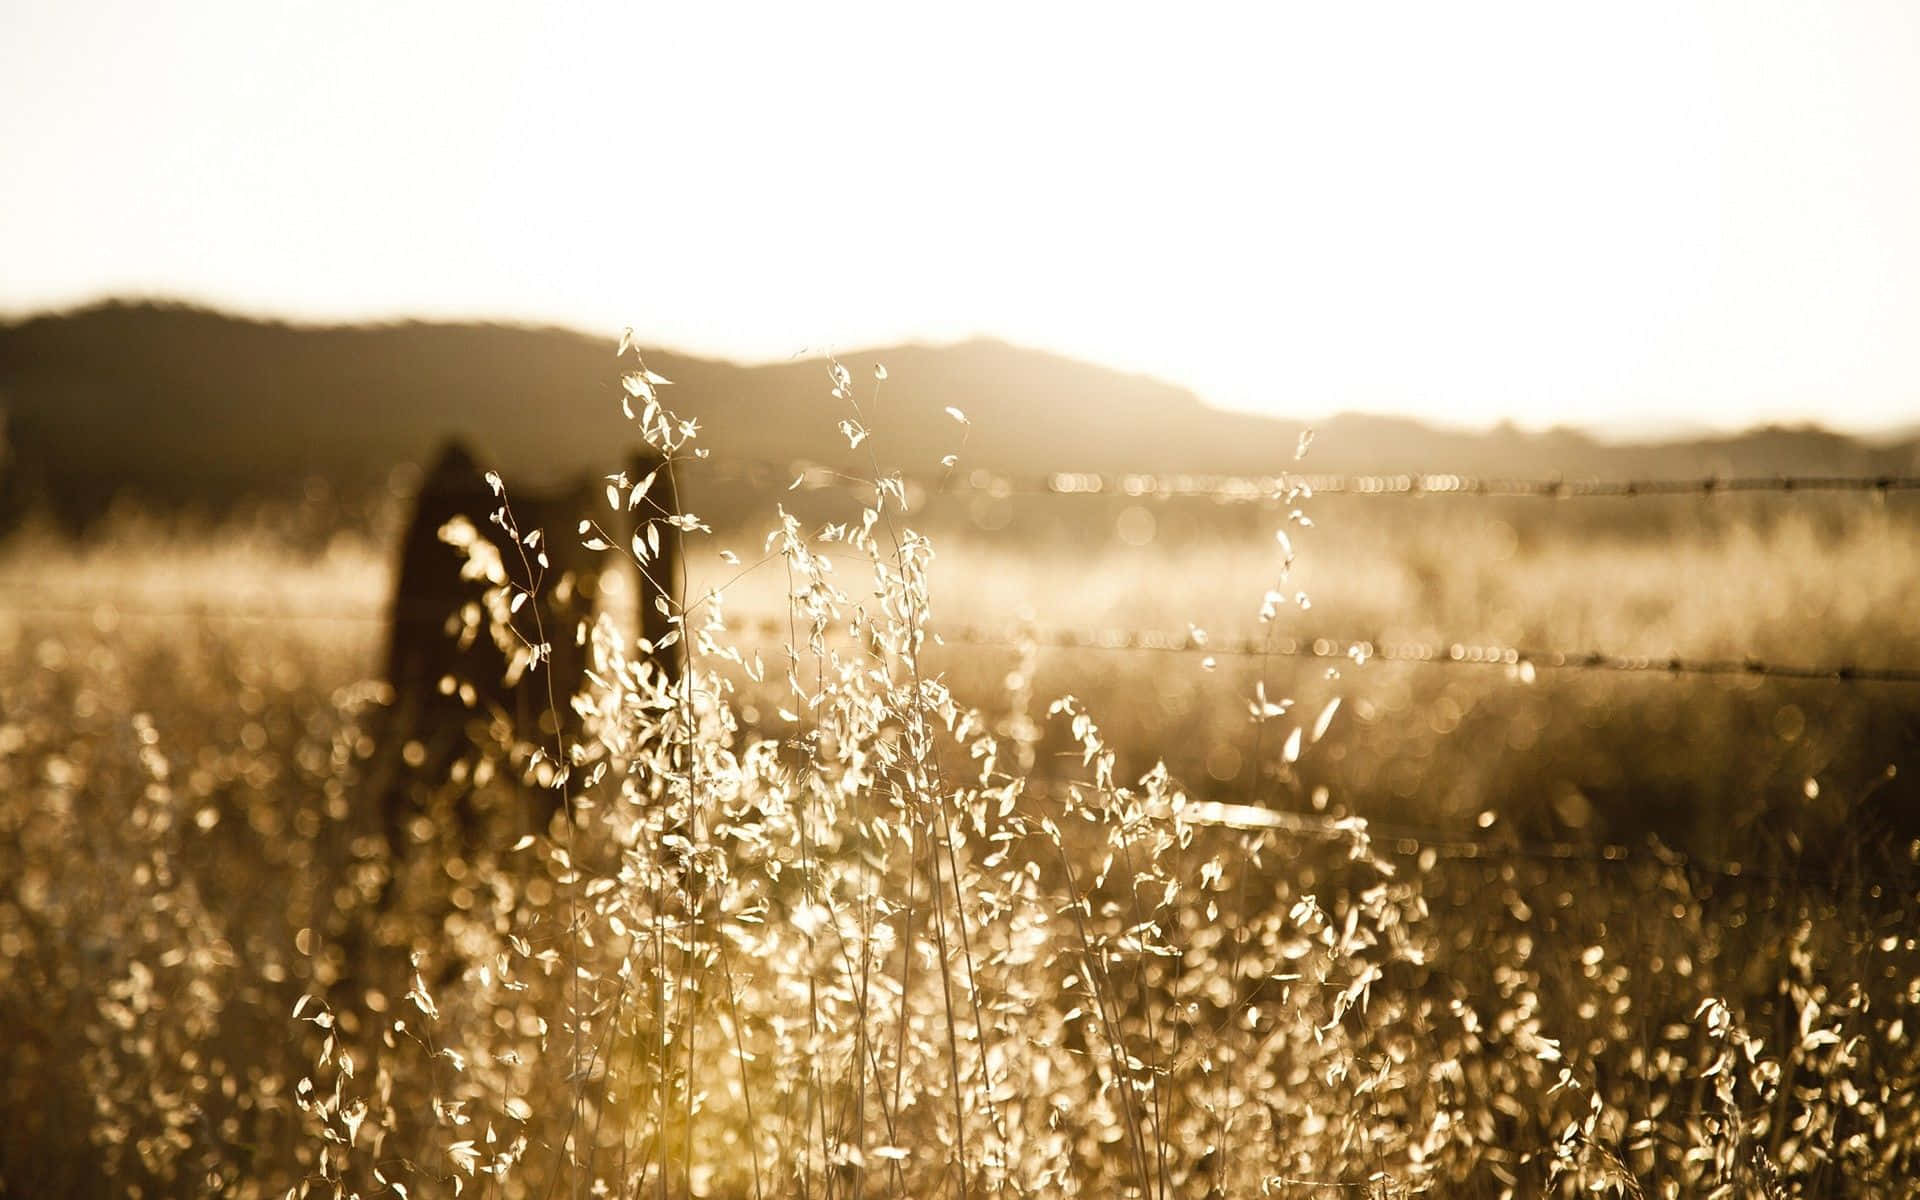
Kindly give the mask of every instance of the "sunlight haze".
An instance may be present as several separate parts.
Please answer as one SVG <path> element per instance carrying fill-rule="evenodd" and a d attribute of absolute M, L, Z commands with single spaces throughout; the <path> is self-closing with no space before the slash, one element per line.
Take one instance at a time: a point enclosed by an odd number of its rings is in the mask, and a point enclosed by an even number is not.
<path fill-rule="evenodd" d="M 1453 425 L 1577 425 L 1610 431 L 1811 421 L 1872 432 L 1920 419 L 1920 9 L 1866 3 L 1784 4 L 1254 6 L 1184 10 L 1122 6 L 519 6 L 10 4 L 0 18 L 0 311 L 13 316 L 115 296 L 155 296 L 302 320 L 466 317 L 551 322 L 720 357 L 772 361 L 804 350 L 992 336 L 1168 379 L 1217 404 L 1306 418 L 1346 410 L 1402 412 Z"/>

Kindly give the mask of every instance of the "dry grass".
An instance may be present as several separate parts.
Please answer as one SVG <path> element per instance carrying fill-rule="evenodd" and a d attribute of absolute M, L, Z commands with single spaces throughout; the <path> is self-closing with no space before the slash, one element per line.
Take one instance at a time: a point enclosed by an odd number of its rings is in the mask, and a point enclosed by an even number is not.
<path fill-rule="evenodd" d="M 1905 1035 L 1920 1003 L 1920 877 L 1903 841 L 1828 854 L 1909 718 L 1887 695 L 1661 681 L 1510 682 L 1499 670 L 1441 678 L 1381 665 L 1262 679 L 1274 710 L 1250 722 L 1251 665 L 936 647 L 928 625 L 1004 616 L 1246 631 L 1283 566 L 1273 540 L 1076 559 L 929 545 L 885 502 L 824 533 L 782 523 L 732 567 L 689 530 L 688 677 L 669 687 L 602 630 L 592 744 L 560 748 L 574 820 L 524 840 L 497 784 L 491 843 L 472 855 L 425 822 L 418 854 L 391 864 L 357 787 L 368 756 L 380 556 L 347 543 L 316 563 L 271 549 L 173 546 L 157 533 L 94 561 L 40 544 L 18 548 L 7 577 L 46 591 L 112 586 L 124 612 L 0 617 L 0 780 L 1 1193 L 12 1194 L 890 1196 L 1894 1195 L 1920 1163 L 1920 1067 Z M 1636 541 L 1541 542 L 1466 510 L 1442 547 L 1424 554 L 1325 505 L 1284 590 L 1313 597 L 1287 624 L 1511 639 L 1588 638 L 1608 648 L 1863 657 L 1911 642 L 1913 563 L 1897 513 Z M 1658 815 L 1607 809 L 1608 790 L 1724 800 L 1752 781 L 1772 822 L 1689 847 L 1749 859 L 1738 877 L 1644 841 Z M 1532 854 L 1536 838 L 1629 833 L 1630 856 Z M 1357 816 L 1476 832 L 1477 846 L 1381 834 Z M 336 621 L 224 620 L 236 599 L 262 610 L 325 609 Z M 784 639 L 731 633 L 733 610 L 785 613 Z M 1336 694 L 1347 703 L 1321 737 L 1312 720 Z M 678 432 L 650 409 L 643 423 L 657 445 Z M 399 907 L 372 907 L 397 870 Z"/>

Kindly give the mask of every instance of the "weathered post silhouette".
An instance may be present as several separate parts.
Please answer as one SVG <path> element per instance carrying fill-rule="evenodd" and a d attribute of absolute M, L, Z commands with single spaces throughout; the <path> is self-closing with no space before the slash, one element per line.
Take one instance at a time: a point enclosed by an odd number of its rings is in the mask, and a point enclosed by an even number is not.
<path fill-rule="evenodd" d="M 526 771 L 534 750 L 556 764 L 586 731 L 571 701 L 585 683 L 592 650 L 581 629 L 599 610 L 608 575 L 630 561 L 621 549 L 643 522 L 672 516 L 677 509 L 671 474 L 651 455 L 635 454 L 625 469 L 631 481 L 659 472 L 637 508 L 609 510 L 603 480 L 587 478 L 542 494 L 510 487 L 504 501 L 512 526 L 495 516 L 504 506 L 470 451 L 455 441 L 445 447 L 423 481 L 399 554 L 384 671 L 392 692 L 377 750 L 371 786 L 394 872 L 409 850 L 409 825 L 438 800 L 457 823 L 464 847 L 475 848 L 481 823 L 473 792 L 489 773 L 513 779 Z M 634 613 L 612 615 L 655 645 L 671 629 L 659 597 L 678 589 L 677 539 L 662 537 L 659 554 L 631 582 Z M 563 794 L 553 787 L 522 787 L 537 833 L 549 828 Z M 616 548 L 590 551 L 577 531 L 582 520 L 592 520 Z M 678 648 L 655 655 L 661 669 L 677 679 Z M 528 586 L 534 594 L 508 615 L 498 605 Z M 514 584 L 489 606 L 487 593 L 504 579 Z M 463 533 L 462 520 L 473 533 L 467 549 L 449 543 Z M 504 575 L 481 569 L 494 554 Z M 525 539 L 538 528 L 542 535 L 530 546 Z"/>

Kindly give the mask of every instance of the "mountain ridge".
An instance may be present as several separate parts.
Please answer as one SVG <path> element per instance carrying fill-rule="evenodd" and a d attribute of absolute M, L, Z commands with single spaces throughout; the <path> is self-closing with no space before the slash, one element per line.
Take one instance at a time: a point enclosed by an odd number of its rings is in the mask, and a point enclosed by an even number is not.
<path fill-rule="evenodd" d="M 633 361 L 616 359 L 614 342 L 560 327 L 478 322 L 393 321 L 362 325 L 303 324 L 234 316 L 182 303 L 107 302 L 0 324 L 0 409 L 5 411 L 11 492 L 29 491 L 68 519 L 84 522 L 119 492 L 163 505 L 228 503 L 318 477 L 347 490 L 371 485 L 402 463 L 421 463 L 450 435 L 476 443 L 505 471 L 536 476 L 608 468 L 638 438 L 619 415 L 620 377 Z M 812 462 L 859 469 L 873 447 L 884 467 L 929 474 L 951 453 L 966 467 L 1031 475 L 1055 471 L 1268 473 L 1292 469 L 1301 422 L 1211 407 L 1185 388 L 985 337 L 946 345 L 915 343 L 840 354 L 852 377 L 853 403 L 834 399 L 824 358 L 746 365 L 659 349 L 641 350 L 649 368 L 675 381 L 662 402 L 702 424 L 701 442 L 722 465 Z M 1446 430 L 1404 417 L 1346 414 L 1315 423 L 1313 470 L 1569 476 L 1906 473 L 1920 467 L 1920 436 L 1877 443 L 1820 429 L 1768 427 L 1679 441 L 1613 443 L 1579 430 Z M 875 441 L 853 454 L 838 424 L 856 411 Z"/>

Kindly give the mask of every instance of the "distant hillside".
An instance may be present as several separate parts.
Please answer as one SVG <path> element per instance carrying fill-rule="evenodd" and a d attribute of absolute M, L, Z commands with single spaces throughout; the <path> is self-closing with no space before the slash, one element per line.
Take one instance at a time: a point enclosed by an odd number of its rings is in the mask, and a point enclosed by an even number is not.
<path fill-rule="evenodd" d="M 7 486 L 83 521 L 120 490 L 159 504 L 221 505 L 244 497 L 287 491 L 316 476 L 348 490 L 383 479 L 399 463 L 423 461 L 448 434 L 463 434 L 506 471 L 533 475 L 612 467 L 631 441 L 618 408 L 620 371 L 611 338 L 552 328 L 416 323 L 363 327 L 297 327 L 172 305 L 108 304 L 0 327 L 0 403 L 11 453 Z M 910 471 L 934 469 L 942 455 L 959 452 L 965 465 L 1025 474 L 1051 470 L 1266 471 L 1288 469 L 1300 423 L 1213 410 L 1184 389 L 991 340 L 942 347 L 904 346 L 844 354 L 883 462 Z M 1311 464 L 1319 471 L 1439 470 L 1481 474 L 1563 473 L 1568 475 L 1908 471 L 1920 464 L 1920 442 L 1875 446 L 1816 430 L 1761 430 L 1733 437 L 1638 446 L 1609 445 L 1572 431 L 1447 433 L 1404 419 L 1346 416 L 1320 424 Z M 702 443 L 722 462 L 852 461 L 836 424 L 850 411 L 831 396 L 825 362 L 812 360 L 751 367 L 648 349 L 647 364 L 676 382 L 664 395 L 672 408 L 703 423 Z M 890 373 L 872 403 L 875 362 Z M 965 430 L 943 413 L 951 405 L 972 422 Z"/>

